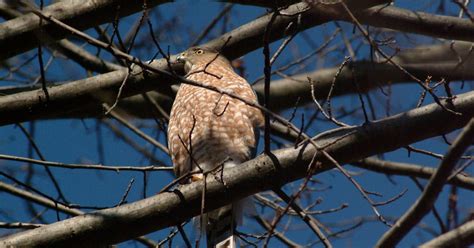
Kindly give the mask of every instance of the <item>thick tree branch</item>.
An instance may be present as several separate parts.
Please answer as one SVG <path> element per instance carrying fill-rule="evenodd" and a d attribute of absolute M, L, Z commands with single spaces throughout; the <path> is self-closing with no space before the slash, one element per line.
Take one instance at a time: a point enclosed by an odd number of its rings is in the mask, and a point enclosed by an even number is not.
<path fill-rule="evenodd" d="M 85 79 L 63 84 L 61 85 L 48 87 L 49 97 L 47 105 L 42 90 L 37 90 L 9 95 L 0 97 L 0 115 L 4 117 L 0 121 L 0 125 L 10 124 L 38 118 L 50 118 L 59 114 L 66 114 L 75 111 L 80 111 L 91 107 L 97 109 L 97 103 L 103 102 L 111 104 L 115 101 L 117 91 L 123 79 L 127 74 L 127 70 L 116 71 Z M 164 77 L 159 74 L 146 74 L 139 72 L 132 72 L 132 77 L 131 75 L 121 96 L 126 97 L 132 95 L 159 87 L 153 82 L 160 81 L 166 81 L 170 77 Z M 158 66 L 166 67 L 166 61 L 160 59 Z M 165 85 L 161 85 L 163 89 L 167 87 Z M 119 78 L 121 82 L 117 85 Z"/>
<path fill-rule="evenodd" d="M 340 20 L 346 18 L 346 13 L 341 8 L 341 4 L 308 4 L 304 2 L 300 2 L 289 6 L 289 7 L 280 11 L 281 15 L 277 16 L 271 26 L 269 32 L 269 41 L 272 42 L 280 39 L 297 31 L 304 30 L 334 20 Z M 234 59 L 248 53 L 261 47 L 264 34 L 272 15 L 272 12 L 229 32 L 216 39 L 215 39 L 204 45 L 216 48 L 223 48 L 222 52 L 227 58 Z M 345 0 L 346 4 L 352 8 L 356 12 L 374 6 L 390 2 L 390 0 Z"/>
<path fill-rule="evenodd" d="M 365 92 L 378 87 L 390 84 L 407 83 L 413 83 L 410 77 L 391 64 L 374 63 L 361 61 L 352 63 L 348 66 L 344 67 L 336 79 L 335 86 L 332 92 L 332 96 L 339 96 L 358 92 L 359 89 Z M 316 99 L 325 99 L 333 83 L 334 76 L 338 72 L 338 68 L 329 68 L 315 71 L 315 72 L 299 74 L 292 77 L 274 81 L 271 86 L 270 93 L 273 100 L 270 104 L 270 108 L 277 110 L 295 106 L 293 105 L 298 99 L 302 105 L 311 101 L 311 86 L 308 80 L 309 77 L 314 84 Z M 434 81 L 443 78 L 450 80 L 465 80 L 474 79 L 474 73 L 469 66 L 465 67 L 458 67 L 458 62 L 449 62 L 445 63 L 441 63 L 401 64 L 407 71 L 419 78 L 425 79 L 430 75 Z M 262 96 L 263 88 L 263 84 L 258 83 L 254 87 L 259 96 Z M 357 86 L 353 84 L 353 80 L 357 80 L 358 84 Z M 469 63 L 470 66 L 474 66 L 474 63 Z"/>
<path fill-rule="evenodd" d="M 104 111 L 102 105 L 103 100 L 110 103 L 114 98 L 114 94 L 107 91 L 107 87 L 100 87 L 100 84 L 92 84 L 97 80 L 103 80 L 94 76 L 93 78 L 76 81 L 77 85 L 69 89 L 65 86 L 51 86 L 50 91 L 55 92 L 53 99 L 61 97 L 63 99 L 57 99 L 62 107 L 58 108 L 48 107 L 50 111 L 46 114 L 30 112 L 27 103 L 38 102 L 38 94 L 41 94 L 41 90 L 32 91 L 35 88 L 0 89 L 1 94 L 10 95 L 24 91 L 31 91 L 12 96 L 13 98 L 18 99 L 19 106 L 15 107 L 7 97 L 0 97 L 0 112 L 9 118 L 3 118 L 0 123 L 9 124 L 19 120 L 29 120 L 59 118 L 90 118 L 103 116 Z M 448 44 L 429 46 L 422 46 L 418 48 L 405 50 L 393 58 L 411 73 L 422 79 L 432 75 L 434 81 L 443 78 L 450 80 L 474 80 L 474 72 L 470 69 L 474 64 L 474 56 L 469 56 L 472 43 L 456 42 L 452 49 Z M 273 81 L 270 90 L 271 98 L 270 107 L 274 112 L 293 106 L 298 98 L 301 105 L 311 101 L 311 88 L 307 78 L 311 78 L 315 85 L 315 96 L 319 99 L 325 99 L 332 84 L 334 76 L 339 68 L 327 68 L 308 73 L 299 74 L 292 77 Z M 366 62 L 352 63 L 354 74 L 350 68 L 344 68 L 336 80 L 336 86 L 333 92 L 334 96 L 349 94 L 357 92 L 352 81 L 356 78 L 360 88 L 366 91 L 388 84 L 410 83 L 409 78 L 403 72 L 388 64 L 381 64 Z M 135 117 L 144 118 L 152 118 L 152 111 L 146 111 L 148 105 L 140 94 L 121 99 L 118 106 Z M 170 110 L 175 92 L 167 85 L 161 85 L 160 92 L 150 92 L 151 96 L 166 110 Z M 88 87 L 102 88 L 96 92 L 97 98 L 87 97 L 88 101 L 80 103 L 79 108 L 75 105 L 65 110 L 66 99 L 72 104 L 78 97 L 82 99 L 87 98 L 81 94 L 75 95 L 73 90 L 88 91 Z M 110 78 L 103 75 L 106 85 L 115 84 L 115 78 L 118 72 L 112 72 Z M 263 84 L 257 83 L 254 88 L 259 96 L 263 96 Z M 155 86 L 150 81 L 142 82 L 150 86 Z M 158 75 L 148 75 L 152 77 L 158 77 L 157 81 L 163 79 Z M 463 64 L 459 66 L 459 58 L 463 59 Z M 442 63 L 433 63 L 442 59 Z M 3 112 L 13 107 L 15 108 L 7 112 Z M 139 83 L 142 78 L 137 78 Z M 90 80 L 93 82 L 84 84 Z M 60 87 L 57 91 L 53 89 Z M 136 78 L 132 74 L 131 78 Z M 28 114 L 19 115 L 27 112 Z"/>
<path fill-rule="evenodd" d="M 100 108 L 96 105 L 101 102 L 108 102 L 115 95 L 115 91 L 121 84 L 125 75 L 124 71 L 117 71 L 90 78 L 73 82 L 49 89 L 55 93 L 50 98 L 50 103 L 46 107 L 39 91 L 34 91 L 27 94 L 16 95 L 11 98 L 5 97 L 0 98 L 0 115 L 9 116 L 9 120 L 2 120 L 0 124 L 7 124 L 40 118 L 51 118 L 61 116 L 75 111 L 79 105 L 92 108 L 99 112 Z M 266 15 L 236 29 L 204 45 L 220 49 L 228 38 L 232 37 L 222 52 L 232 59 L 240 56 L 259 47 L 262 36 L 270 16 Z M 301 13 L 302 17 L 298 19 L 301 25 L 299 29 L 308 28 L 326 21 L 325 16 L 342 18 L 344 14 L 337 9 L 337 5 L 317 5 L 312 9 Z M 167 78 L 159 75 L 147 75 L 146 77 L 139 73 L 130 77 L 130 86 L 124 89 L 123 98 L 153 89 L 168 88 L 168 85 L 158 84 L 151 84 L 151 82 L 166 81 Z M 451 69 L 456 65 L 428 64 L 424 65 L 411 65 L 414 74 L 420 73 L 420 76 L 425 76 L 431 72 L 440 76 L 455 74 L 452 79 L 464 78 L 469 76 Z M 291 22 L 295 23 L 298 15 L 306 5 L 301 3 L 293 5 L 285 11 L 286 16 L 278 16 L 272 28 L 278 30 L 285 29 Z M 290 93 L 290 97 L 284 96 L 288 101 L 272 101 L 292 104 L 301 91 L 307 91 L 309 85 L 295 84 L 291 91 L 287 91 L 288 87 L 284 86 L 284 93 Z M 388 65 L 378 65 L 380 72 L 375 75 L 383 75 L 387 71 L 398 75 L 400 81 L 406 80 L 406 76 Z M 158 68 L 162 70 L 168 69 L 167 63 L 162 59 L 152 63 Z M 272 32 L 271 41 L 284 37 L 285 32 Z M 384 1 L 357 2 L 358 7 L 377 4 Z M 274 84 L 272 92 L 278 92 L 278 84 Z M 309 93 L 304 93 L 303 98 L 309 101 Z M 318 92 L 325 92 L 324 84 L 319 88 Z M 360 65 L 371 70 L 373 66 Z M 288 105 L 278 105 L 273 108 L 282 107 L 287 107 Z M 327 71 L 322 77 L 331 73 Z M 444 75 L 436 72 L 447 72 Z M 364 79 L 364 73 L 360 76 Z M 181 69 L 176 66 L 176 70 Z"/>
<path fill-rule="evenodd" d="M 45 98 L 42 91 L 35 91 L 0 97 L 0 106 L 5 106 L 5 108 L 0 107 L 0 116 L 9 116 L 9 120 L 4 119 L 0 120 L 0 125 L 21 122 L 32 118 L 45 117 L 73 111 L 92 103 L 103 102 L 110 103 L 110 100 L 115 99 L 117 90 L 127 75 L 127 70 L 120 70 L 54 87 L 48 87 L 49 97 L 48 104 L 45 104 Z M 257 19 L 210 42 L 206 46 L 218 49 L 225 47 L 223 52 L 230 59 L 238 57 L 261 46 L 261 40 L 266 26 L 271 15 L 269 14 Z M 284 36 L 285 32 L 277 32 L 277 30 L 283 30 L 291 23 L 295 23 L 300 20 L 304 29 L 322 23 L 323 19 L 313 17 L 314 12 L 322 17 L 325 13 L 344 12 L 336 8 L 340 5 L 325 7 L 318 6 L 308 9 L 308 4 L 302 3 L 293 5 L 285 10 L 285 15 L 278 15 L 273 23 L 270 38 L 271 42 Z M 139 69 L 129 75 L 126 86 L 121 94 L 122 98 L 155 89 L 168 87 L 155 82 L 168 82 L 172 81 L 169 76 L 158 73 L 142 73 Z M 169 69 L 168 61 L 161 59 L 150 64 L 158 70 L 164 71 Z M 360 8 L 373 6 L 386 0 L 369 0 L 357 4 Z M 182 71 L 182 65 L 173 64 L 175 70 Z M 301 13 L 302 17 L 298 18 Z"/>
<path fill-rule="evenodd" d="M 52 210 L 61 212 L 72 216 L 76 216 L 84 214 L 84 212 L 74 208 L 70 208 L 70 207 L 54 201 L 45 197 L 30 192 L 16 187 L 6 183 L 0 181 L 0 190 L 16 196 L 43 206 L 52 209 Z M 151 241 L 144 236 L 135 238 L 135 240 L 144 243 L 151 243 Z M 31 228 L 36 228 L 35 226 Z M 157 245 L 153 246 L 154 247 Z"/>
<path fill-rule="evenodd" d="M 54 39 L 47 34 L 43 32 L 42 37 L 49 41 L 48 46 L 53 49 L 57 50 L 70 59 L 74 61 L 82 66 L 86 69 L 94 71 L 103 73 L 112 71 L 117 70 L 124 69 L 124 67 L 115 64 L 104 60 L 90 53 L 86 50 L 65 39 L 54 42 Z M 11 7 L 4 4 L 0 4 L 0 16 L 8 20 L 19 17 L 22 13 L 11 8 Z"/>
<path fill-rule="evenodd" d="M 108 22 L 112 21 L 117 17 L 123 17 L 137 12 L 143 10 L 143 1 L 137 1 L 101 0 L 66 0 L 55 3 L 43 9 L 43 13 L 49 16 L 53 16 L 62 21 L 78 29 L 83 30 Z M 43 39 L 40 32 L 46 32 L 53 40 L 48 40 L 51 42 L 64 38 L 71 33 L 51 23 L 43 22 L 40 29 L 39 17 L 31 13 L 22 16 L 0 24 L 0 60 L 6 59 L 34 48 L 38 45 L 39 39 Z M 146 2 L 148 7 L 152 7 L 170 1 L 166 0 L 151 0 Z"/>
<path fill-rule="evenodd" d="M 407 32 L 452 40 L 461 40 L 474 42 L 474 23 L 469 20 L 451 16 L 438 15 L 399 8 L 392 6 L 385 6 L 383 7 L 377 6 L 355 13 L 356 18 L 362 23 L 377 27 L 389 28 L 403 32 Z M 277 6 L 284 6 L 296 2 L 291 0 L 277 1 L 255 1 L 233 0 L 228 1 L 243 4 L 260 6 L 270 8 Z M 329 15 L 328 17 L 335 20 L 342 20 L 352 22 L 352 20 L 346 16 L 339 13 L 334 13 L 334 15 Z M 331 6 L 331 4 L 325 4 L 323 0 L 318 5 L 325 6 Z M 353 7 L 349 6 L 352 11 Z"/>
<path fill-rule="evenodd" d="M 118 13 L 118 17 L 129 15 L 142 9 L 142 2 L 131 1 L 105 0 L 93 1 L 67 0 L 49 6 L 44 10 L 44 14 L 48 16 L 52 15 L 58 19 L 78 29 L 83 30 L 113 20 Z M 0 33 L 0 59 L 5 59 L 34 48 L 38 43 L 35 32 L 39 32 L 39 18 L 32 14 L 28 14 L 24 16 L 1 24 L 0 29 L 4 31 Z M 339 10 L 340 4 L 320 5 L 316 5 L 308 11 L 301 12 L 308 9 L 306 3 L 298 3 L 293 5 L 284 12 L 288 15 L 283 16 L 279 16 L 279 19 L 272 28 L 272 30 L 278 30 L 281 32 L 274 32 L 270 40 L 274 41 L 287 35 L 284 31 L 290 22 L 296 22 L 298 17 L 298 13 L 302 13 L 302 26 L 297 28 L 301 28 L 305 29 L 329 21 L 327 17 L 340 16 L 344 11 Z M 236 46 L 236 41 L 232 41 L 225 47 L 224 55 L 235 58 L 254 50 L 260 46 L 264 27 L 268 21 L 268 15 L 256 20 L 249 25 L 243 26 L 233 32 L 229 32 L 223 39 L 216 39 L 208 45 L 217 48 L 221 48 L 229 35 L 238 40 L 239 46 Z M 391 2 L 388 0 L 346 0 L 347 4 L 355 11 L 381 4 Z M 56 40 L 64 38 L 69 33 L 50 24 L 44 25 L 42 30 L 47 33 Z M 167 2 L 169 0 L 154 0 L 152 1 L 147 1 L 148 8 Z M 120 11 L 116 13 L 117 5 L 120 4 Z M 236 36 L 238 34 L 244 36 Z"/>
<path fill-rule="evenodd" d="M 391 6 L 382 8 L 375 7 L 355 13 L 356 18 L 362 23 L 377 27 L 381 27 L 393 29 L 398 31 L 419 34 L 428 36 L 454 40 L 460 40 L 474 42 L 474 24 L 468 19 L 464 19 L 450 16 L 438 15 L 427 13 L 408 10 Z M 351 22 L 350 18 L 345 20 Z"/>
<path fill-rule="evenodd" d="M 199 181 L 178 188 L 170 192 L 164 192 L 144 200 L 114 208 L 103 210 L 80 216 L 46 226 L 12 235 L 0 240 L 2 246 L 27 246 L 31 244 L 49 246 L 63 246 L 108 244 L 119 242 L 172 225 L 177 225 L 201 212 L 201 199 L 204 182 Z M 474 114 L 474 92 L 459 95 L 454 101 L 454 108 L 463 115 L 457 116 L 444 111 L 436 103 L 359 127 L 347 128 L 321 136 L 315 141 L 321 146 L 329 145 L 324 149 L 341 163 L 346 163 L 384 152 L 388 152 L 415 142 L 452 131 L 465 125 Z M 213 176 L 206 177 L 206 212 L 249 195 L 283 185 L 306 175 L 309 163 L 313 160 L 315 152 L 314 146 L 307 144 L 295 149 L 291 148 L 274 151 L 272 156 L 262 155 L 252 160 Z M 315 173 L 319 173 L 332 168 L 332 164 L 325 160 L 320 152 L 315 159 L 321 163 Z"/>
<path fill-rule="evenodd" d="M 428 63 L 432 63 L 439 62 L 443 63 L 446 62 L 466 62 L 473 63 L 474 57 L 473 51 L 474 47 L 474 43 L 470 42 L 457 41 L 453 42 L 447 42 L 442 44 L 430 45 L 421 45 L 414 48 L 408 49 L 401 51 L 396 56 L 392 58 L 393 61 L 400 64 Z"/>
<path fill-rule="evenodd" d="M 474 244 L 474 220 L 471 220 L 456 228 L 433 239 L 432 240 L 421 245 L 420 248 L 424 248 L 435 247 L 440 248 L 447 247 L 445 248 L 452 247 L 467 247 Z"/>

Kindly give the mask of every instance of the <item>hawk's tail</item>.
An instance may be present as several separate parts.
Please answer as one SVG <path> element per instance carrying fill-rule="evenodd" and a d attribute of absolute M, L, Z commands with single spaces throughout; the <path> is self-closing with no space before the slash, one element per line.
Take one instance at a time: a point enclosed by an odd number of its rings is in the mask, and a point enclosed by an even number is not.
<path fill-rule="evenodd" d="M 235 213 L 234 208 L 234 204 L 230 204 L 225 206 L 207 213 L 206 235 L 207 237 L 207 247 L 212 248 L 234 248 L 238 246 L 236 244 L 237 238 L 235 234 L 235 229 L 237 225 Z"/>
<path fill-rule="evenodd" d="M 218 209 L 208 212 L 206 225 L 207 245 L 208 248 L 233 248 L 240 247 L 237 245 L 238 239 L 236 232 L 236 228 L 238 225 L 242 225 L 243 219 L 243 213 L 249 213 L 253 211 L 251 198 L 249 197 L 232 204 L 227 205 Z"/>

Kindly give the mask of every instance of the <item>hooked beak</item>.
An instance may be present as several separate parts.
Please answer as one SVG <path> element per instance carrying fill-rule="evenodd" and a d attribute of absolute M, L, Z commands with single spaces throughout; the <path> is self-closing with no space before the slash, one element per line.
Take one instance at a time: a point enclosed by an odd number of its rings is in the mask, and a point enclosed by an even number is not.
<path fill-rule="evenodd" d="M 185 61 L 186 54 L 184 53 L 179 54 L 176 58 L 177 62 L 184 63 Z"/>

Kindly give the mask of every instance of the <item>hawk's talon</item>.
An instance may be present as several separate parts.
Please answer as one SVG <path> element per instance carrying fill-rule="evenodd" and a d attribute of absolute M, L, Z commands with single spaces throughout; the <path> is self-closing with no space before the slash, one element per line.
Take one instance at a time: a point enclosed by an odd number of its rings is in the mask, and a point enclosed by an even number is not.
<path fill-rule="evenodd" d="M 191 175 L 191 180 L 192 182 L 201 181 L 204 179 L 204 174 L 202 173 L 197 173 L 199 174 L 195 174 Z"/>

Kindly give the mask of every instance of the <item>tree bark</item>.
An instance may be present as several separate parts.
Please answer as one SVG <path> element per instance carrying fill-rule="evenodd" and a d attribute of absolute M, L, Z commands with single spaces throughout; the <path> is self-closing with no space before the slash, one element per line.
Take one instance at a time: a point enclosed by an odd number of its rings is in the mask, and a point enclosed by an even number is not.
<path fill-rule="evenodd" d="M 1 246 L 27 246 L 31 245 L 52 247 L 57 246 L 88 246 L 121 242 L 150 232 L 181 223 L 185 220 L 199 214 L 201 210 L 201 199 L 204 182 L 198 181 L 175 189 L 170 192 L 164 192 L 140 201 L 114 208 L 94 212 L 9 236 L 0 240 Z M 463 115 L 454 115 L 444 110 L 438 104 L 432 104 L 355 128 L 343 128 L 329 132 L 315 141 L 321 147 L 327 146 L 324 150 L 342 164 L 358 160 L 373 155 L 391 151 L 415 142 L 450 132 L 465 125 L 474 114 L 474 92 L 469 92 L 458 96 L 454 101 L 454 108 Z M 205 210 L 208 211 L 228 204 L 233 201 L 258 192 L 271 189 L 306 176 L 308 168 L 315 155 L 318 162 L 315 173 L 320 173 L 334 167 L 311 144 L 307 143 L 297 148 L 290 148 L 273 151 L 271 155 L 261 155 L 252 160 L 230 169 L 216 175 L 209 175 L 206 180 L 206 193 Z"/>

